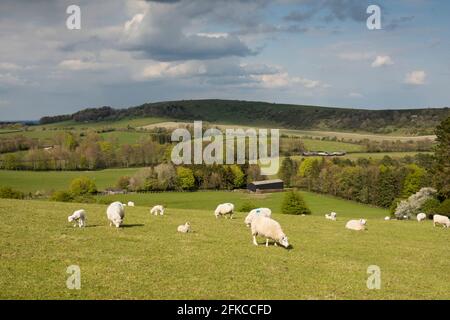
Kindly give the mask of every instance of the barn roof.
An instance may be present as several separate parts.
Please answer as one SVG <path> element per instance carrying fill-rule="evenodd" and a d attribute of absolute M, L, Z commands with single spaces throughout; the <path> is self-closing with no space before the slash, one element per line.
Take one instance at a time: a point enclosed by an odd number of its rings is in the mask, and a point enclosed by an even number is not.
<path fill-rule="evenodd" d="M 257 181 L 251 182 L 251 184 L 256 185 L 262 185 L 276 183 L 283 183 L 283 180 L 279 179 L 275 179 L 271 180 Z"/>

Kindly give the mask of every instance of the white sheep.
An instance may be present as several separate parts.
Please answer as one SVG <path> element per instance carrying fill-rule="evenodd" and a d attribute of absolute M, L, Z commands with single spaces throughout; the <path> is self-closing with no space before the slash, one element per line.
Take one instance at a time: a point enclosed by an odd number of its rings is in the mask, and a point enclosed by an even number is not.
<path fill-rule="evenodd" d="M 151 207 L 150 214 L 156 215 L 160 214 L 158 215 L 164 215 L 164 212 L 165 208 L 161 205 L 155 205 L 152 209 Z"/>
<path fill-rule="evenodd" d="M 118 229 L 122 224 L 125 216 L 125 212 L 123 204 L 120 202 L 112 202 L 108 207 L 106 213 L 107 213 L 107 217 L 110 222 L 110 226 L 115 225 Z"/>
<path fill-rule="evenodd" d="M 358 231 L 365 230 L 366 223 L 367 223 L 365 219 L 362 219 L 358 220 L 352 220 L 348 221 L 345 227 L 348 229 L 353 230 L 354 230 Z"/>
<path fill-rule="evenodd" d="M 329 214 L 325 214 L 326 219 L 336 221 L 337 212 L 336 214 L 336 212 L 332 212 Z"/>
<path fill-rule="evenodd" d="M 446 216 L 435 214 L 433 217 L 433 224 L 436 228 L 436 225 L 442 225 L 445 227 L 450 228 L 450 219 Z"/>
<path fill-rule="evenodd" d="M 134 207 L 135 205 L 135 203 L 131 201 L 129 201 L 128 204 L 129 207 Z"/>
<path fill-rule="evenodd" d="M 191 223 L 187 222 L 183 225 L 180 225 L 178 226 L 177 231 L 183 233 L 187 233 L 191 231 L 190 224 Z"/>
<path fill-rule="evenodd" d="M 81 209 L 80 210 L 74 211 L 72 215 L 68 216 L 68 222 L 72 222 L 75 221 L 74 227 L 76 227 L 78 223 L 78 225 L 80 228 L 85 226 L 86 224 L 86 214 L 85 210 Z"/>
<path fill-rule="evenodd" d="M 426 219 L 426 214 L 424 213 L 419 213 L 416 217 L 417 221 L 420 222 Z"/>
<path fill-rule="evenodd" d="M 247 227 L 250 227 L 252 221 L 254 217 L 258 216 L 269 217 L 270 219 L 271 215 L 271 209 L 267 208 L 258 208 L 250 211 L 248 215 L 247 215 L 245 219 L 245 225 L 246 223 Z"/>
<path fill-rule="evenodd" d="M 383 219 L 386 221 L 388 221 L 392 219 L 388 216 L 387 216 Z"/>
<path fill-rule="evenodd" d="M 233 217 L 234 205 L 231 203 L 222 203 L 224 204 L 219 204 L 215 210 L 214 215 L 215 213 L 216 218 L 217 218 L 222 215 L 226 217 L 227 214 L 229 214 L 231 219 L 233 219 Z"/>
<path fill-rule="evenodd" d="M 256 240 L 256 236 L 258 235 L 262 236 L 266 238 L 266 247 L 268 247 L 269 238 L 275 241 L 275 246 L 277 246 L 277 242 L 286 248 L 290 247 L 289 246 L 288 238 L 287 237 L 282 230 L 280 224 L 276 221 L 270 218 L 262 216 L 255 216 L 251 223 L 251 230 L 253 238 L 253 244 L 257 246 L 258 244 Z"/>

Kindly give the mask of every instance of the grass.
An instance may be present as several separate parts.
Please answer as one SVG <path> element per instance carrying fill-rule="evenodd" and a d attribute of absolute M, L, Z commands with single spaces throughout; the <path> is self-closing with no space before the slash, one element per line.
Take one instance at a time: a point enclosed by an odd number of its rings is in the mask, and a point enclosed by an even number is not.
<path fill-rule="evenodd" d="M 311 139 L 305 139 L 307 138 L 301 140 L 305 146 L 306 150 L 315 151 L 319 151 L 336 152 L 340 151 L 353 152 L 359 152 L 364 151 L 365 147 L 361 145 L 354 144 L 334 141 L 326 141 Z"/>
<path fill-rule="evenodd" d="M 369 231 L 353 232 L 344 229 L 345 219 L 339 217 L 337 222 L 327 221 L 313 209 L 313 216 L 287 216 L 274 212 L 274 218 L 280 222 L 293 247 L 290 251 L 279 247 L 252 246 L 250 230 L 243 225 L 244 214 L 238 214 L 234 220 L 214 219 L 209 202 L 201 209 L 178 209 L 169 207 L 163 217 L 150 216 L 147 207 L 126 208 L 125 227 L 118 230 L 107 226 L 105 205 L 70 204 L 40 201 L 0 200 L 1 235 L 0 299 L 409 299 L 450 299 L 450 284 L 444 277 L 450 266 L 449 229 L 433 228 L 431 222 L 384 221 L 378 215 L 368 218 Z M 73 228 L 66 220 L 69 213 L 82 207 L 88 211 L 88 227 L 84 229 Z M 81 290 L 66 289 L 67 269 L 68 265 L 78 265 L 81 270 Z M 381 269 L 381 290 L 369 290 L 366 286 L 368 265 L 378 265 Z M 190 220 L 194 233 L 177 234 L 176 226 Z M 335 203 L 324 200 L 321 205 L 333 211 Z M 364 211 L 349 211 L 349 215 L 359 217 Z"/>
<path fill-rule="evenodd" d="M 417 141 L 429 139 L 434 141 L 436 137 L 435 135 L 417 136 L 410 136 L 404 135 L 402 136 L 395 133 L 389 135 L 383 134 L 374 134 L 362 132 L 347 132 L 331 131 L 309 130 L 282 129 L 281 133 L 294 136 L 301 136 L 320 137 L 318 138 L 327 137 L 335 137 L 339 139 L 343 138 L 347 140 L 351 140 L 355 141 L 367 139 L 373 141 L 383 141 L 381 140 L 396 141 L 398 140 L 403 141 Z"/>
<path fill-rule="evenodd" d="M 377 160 L 381 160 L 382 159 L 386 156 L 388 156 L 394 159 L 398 159 L 403 158 L 408 156 L 413 157 L 418 154 L 432 154 L 429 152 L 385 152 L 373 153 L 358 152 L 354 153 L 349 153 L 344 156 L 340 156 L 337 158 L 344 159 L 356 160 L 360 158 L 361 158 Z M 300 160 L 305 157 L 301 156 L 292 156 L 291 158 L 296 160 Z M 321 157 L 317 157 L 315 158 L 321 159 Z"/>
<path fill-rule="evenodd" d="M 121 169 L 110 169 L 95 171 L 26 171 L 0 170 L 0 186 L 8 186 L 25 192 L 62 190 L 67 189 L 71 181 L 76 178 L 82 176 L 86 176 L 93 179 L 100 190 L 114 186 L 120 177 L 126 175 L 132 175 L 140 169 L 137 168 L 125 168 Z"/>
<path fill-rule="evenodd" d="M 205 207 L 212 208 L 211 214 L 218 203 L 229 202 L 234 203 L 237 210 L 245 203 L 249 202 L 259 207 L 269 207 L 275 212 L 281 212 L 281 202 L 285 193 L 253 194 L 240 192 L 218 191 L 201 191 L 197 192 L 173 192 L 151 193 L 139 193 L 122 195 L 100 196 L 97 198 L 107 202 L 120 201 L 124 203 L 130 201 L 134 201 L 137 205 L 149 207 L 158 204 L 162 204 L 170 208 L 203 210 Z M 341 199 L 330 196 L 307 192 L 301 192 L 313 212 L 317 214 L 323 215 L 330 212 L 330 208 L 334 208 L 333 210 L 339 212 L 344 216 L 351 216 L 356 213 L 363 212 L 368 216 L 383 217 L 388 214 L 386 210 L 375 207 L 368 206 L 351 201 Z"/>

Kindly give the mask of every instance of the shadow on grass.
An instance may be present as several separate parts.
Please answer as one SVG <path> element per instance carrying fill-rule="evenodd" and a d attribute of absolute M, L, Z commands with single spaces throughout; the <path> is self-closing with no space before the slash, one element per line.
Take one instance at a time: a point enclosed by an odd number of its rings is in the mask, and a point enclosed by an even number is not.
<path fill-rule="evenodd" d="M 295 247 L 290 244 L 287 248 L 279 244 L 275 245 L 275 243 L 273 242 L 269 242 L 269 246 L 267 247 L 277 247 L 282 249 L 289 250 L 287 251 L 294 249 L 294 248 Z M 258 246 L 262 246 L 266 247 L 266 243 L 265 241 L 263 242 L 258 242 Z"/>
<path fill-rule="evenodd" d="M 138 227 L 142 227 L 146 225 L 143 224 L 125 224 L 120 226 L 122 227 L 120 228 L 129 228 Z"/>

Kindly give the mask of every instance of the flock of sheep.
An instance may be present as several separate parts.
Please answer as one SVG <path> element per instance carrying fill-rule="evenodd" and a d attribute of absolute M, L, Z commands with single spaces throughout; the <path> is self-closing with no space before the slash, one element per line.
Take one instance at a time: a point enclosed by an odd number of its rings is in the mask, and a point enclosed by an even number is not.
<path fill-rule="evenodd" d="M 269 244 L 269 240 L 273 240 L 276 247 L 278 243 L 284 247 L 289 248 L 289 244 L 288 239 L 278 222 L 271 218 L 272 213 L 269 208 L 258 208 L 250 211 L 244 221 L 247 227 L 251 227 L 251 232 L 253 239 L 253 244 L 257 246 L 256 236 L 260 236 L 266 238 L 266 248 Z M 127 205 L 117 201 L 110 204 L 106 211 L 107 217 L 110 224 L 118 228 L 123 224 L 126 206 L 134 207 L 134 202 L 129 201 Z M 234 207 L 233 203 L 224 203 L 218 205 L 214 212 L 215 218 L 223 217 L 233 219 Z M 81 228 L 86 226 L 86 211 L 82 209 L 74 212 L 68 218 L 68 222 L 74 222 L 74 227 L 78 226 Z M 357 220 L 349 220 L 344 227 L 350 230 L 361 231 L 366 229 L 367 220 L 363 219 Z M 450 218 L 440 215 L 433 215 L 433 226 L 442 225 L 450 229 Z M 161 205 L 157 205 L 150 209 L 150 214 L 163 216 L 165 208 Z M 177 227 L 177 231 L 183 233 L 191 232 L 191 227 L 189 222 Z M 324 215 L 327 220 L 337 221 L 337 212 Z M 426 219 L 426 213 L 421 213 L 417 215 L 417 221 L 420 222 Z M 390 217 L 385 217 L 385 220 L 390 220 Z"/>
<path fill-rule="evenodd" d="M 450 221 L 449 217 L 437 214 L 433 215 L 433 223 L 434 227 L 439 226 L 437 225 L 442 225 L 443 227 L 450 228 Z M 422 221 L 426 220 L 427 216 L 425 213 L 420 213 L 418 214 L 417 214 L 416 218 L 418 222 L 422 222 Z M 391 220 L 391 218 L 387 216 L 385 218 L 386 221 Z M 405 216 L 404 218 L 406 219 L 409 218 Z"/>

